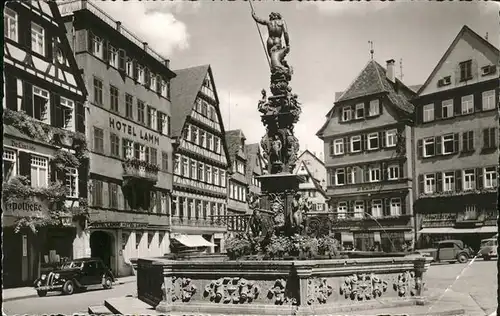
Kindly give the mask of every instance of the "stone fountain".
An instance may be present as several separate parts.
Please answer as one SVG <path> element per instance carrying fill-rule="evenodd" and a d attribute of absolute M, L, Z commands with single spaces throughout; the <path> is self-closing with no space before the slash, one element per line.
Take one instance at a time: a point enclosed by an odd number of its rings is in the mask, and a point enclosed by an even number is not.
<path fill-rule="evenodd" d="M 413 256 L 405 257 L 356 259 L 294 260 L 268 260 L 178 261 L 159 259 L 139 259 L 137 269 L 138 299 L 155 308 L 157 312 L 172 315 L 200 314 L 205 315 L 325 315 L 377 308 L 415 304 L 422 301 L 423 278 L 431 259 Z M 262 192 L 261 197 L 250 197 L 250 204 L 254 211 L 254 220 L 248 225 L 254 237 L 274 235 L 290 236 L 304 232 L 302 214 L 308 210 L 308 203 L 297 194 L 301 178 L 293 173 L 299 146 L 293 130 L 294 124 L 298 122 L 301 110 L 297 95 L 293 93 L 290 84 L 293 71 L 284 58 L 291 50 L 285 22 L 279 13 L 271 13 L 268 20 L 259 18 L 252 12 L 255 21 L 268 27 L 267 51 L 271 74 L 270 97 L 264 89 L 258 107 L 266 132 L 262 139 L 261 144 L 267 162 L 268 174 L 260 177 Z M 264 209 L 269 215 L 267 229 L 263 229 L 264 221 L 255 221 L 259 216 L 259 209 Z"/>

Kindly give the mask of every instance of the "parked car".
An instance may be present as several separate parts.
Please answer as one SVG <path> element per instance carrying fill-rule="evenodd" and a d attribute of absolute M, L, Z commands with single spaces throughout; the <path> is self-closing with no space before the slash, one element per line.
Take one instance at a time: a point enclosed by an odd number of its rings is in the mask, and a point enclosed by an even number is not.
<path fill-rule="evenodd" d="M 493 257 L 497 257 L 498 256 L 497 252 L 498 242 L 497 238 L 488 238 L 490 239 L 485 239 L 481 240 L 481 247 L 477 255 L 481 257 L 485 260 L 489 260 Z"/>
<path fill-rule="evenodd" d="M 453 263 L 457 261 L 461 263 L 467 262 L 470 258 L 474 257 L 474 251 L 470 247 L 466 247 L 461 240 L 443 240 L 435 244 L 435 248 L 421 249 L 415 251 L 425 256 L 431 256 L 434 262 L 449 262 Z"/>
<path fill-rule="evenodd" d="M 69 295 L 73 294 L 76 289 L 85 289 L 90 286 L 100 285 L 104 288 L 107 289 L 111 288 L 115 279 L 109 268 L 105 266 L 101 259 L 97 258 L 83 258 L 65 262 L 61 267 L 47 274 L 43 274 L 35 281 L 34 286 L 38 296 L 43 297 L 50 291 L 60 291 L 64 294 Z"/>

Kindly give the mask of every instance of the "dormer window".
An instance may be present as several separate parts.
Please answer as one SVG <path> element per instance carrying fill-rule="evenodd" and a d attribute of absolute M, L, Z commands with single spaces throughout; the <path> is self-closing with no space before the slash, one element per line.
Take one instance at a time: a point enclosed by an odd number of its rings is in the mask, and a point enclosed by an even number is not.
<path fill-rule="evenodd" d="M 460 81 L 466 81 L 472 79 L 472 60 L 469 60 L 462 62 L 459 64 L 460 70 Z"/>
<path fill-rule="evenodd" d="M 375 116 L 380 114 L 380 110 L 379 99 L 370 101 L 369 114 L 369 116 Z"/>
<path fill-rule="evenodd" d="M 355 118 L 358 119 L 363 118 L 364 116 L 364 104 L 362 103 L 358 104 L 356 104 L 355 111 Z"/>
<path fill-rule="evenodd" d="M 345 122 L 350 121 L 352 118 L 352 108 L 350 107 L 343 107 L 342 112 L 342 121 Z"/>

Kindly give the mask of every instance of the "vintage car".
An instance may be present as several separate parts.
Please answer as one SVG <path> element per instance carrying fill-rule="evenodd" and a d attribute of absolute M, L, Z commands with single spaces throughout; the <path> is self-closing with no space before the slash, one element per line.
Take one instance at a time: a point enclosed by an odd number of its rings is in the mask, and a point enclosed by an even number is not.
<path fill-rule="evenodd" d="M 488 238 L 490 239 L 485 239 L 481 240 L 481 247 L 477 255 L 481 257 L 485 260 L 489 260 L 493 257 L 497 257 L 498 256 L 497 252 L 498 242 L 497 238 Z"/>
<path fill-rule="evenodd" d="M 443 240 L 435 244 L 435 248 L 423 249 L 419 249 L 414 252 L 424 255 L 432 257 L 434 262 L 449 262 L 453 263 L 457 261 L 461 263 L 467 262 L 470 258 L 474 257 L 474 251 L 470 247 L 466 247 L 461 240 Z"/>
<path fill-rule="evenodd" d="M 85 289 L 91 286 L 99 285 L 106 289 L 111 288 L 115 279 L 110 269 L 105 266 L 101 259 L 97 258 L 83 258 L 68 261 L 63 264 L 57 269 L 47 274 L 43 274 L 35 281 L 34 286 L 38 296 L 43 297 L 50 291 L 60 291 L 64 294 L 69 295 L 73 294 L 76 289 Z"/>

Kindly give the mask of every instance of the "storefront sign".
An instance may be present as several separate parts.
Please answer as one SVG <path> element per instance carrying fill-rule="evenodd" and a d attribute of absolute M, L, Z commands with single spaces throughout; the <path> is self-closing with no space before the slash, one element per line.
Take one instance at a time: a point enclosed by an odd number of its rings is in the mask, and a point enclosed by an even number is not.
<path fill-rule="evenodd" d="M 11 140 L 11 144 L 12 146 L 17 148 L 24 149 L 32 151 L 37 151 L 36 147 L 34 145 L 18 141 Z"/>
<path fill-rule="evenodd" d="M 139 134 L 137 134 L 135 127 L 137 127 L 127 123 L 123 122 L 110 117 L 109 120 L 109 124 L 110 128 L 114 129 L 131 136 L 137 137 L 137 136 L 142 140 L 149 142 L 156 145 L 159 145 L 159 136 L 154 135 L 152 132 L 149 132 L 142 129 L 139 130 Z"/>
<path fill-rule="evenodd" d="M 35 197 L 33 200 L 12 200 L 3 202 L 3 206 L 4 216 L 23 217 L 49 218 L 49 211 L 48 207 L 45 202 L 37 200 Z"/>
<path fill-rule="evenodd" d="M 90 228 L 120 228 L 139 229 L 143 229 L 148 227 L 148 223 L 127 222 L 93 222 L 90 226 Z"/>
<path fill-rule="evenodd" d="M 423 217 L 423 221 L 442 221 L 447 220 L 452 221 L 456 220 L 457 216 L 457 214 L 455 213 L 439 213 L 437 214 L 424 214 Z"/>

